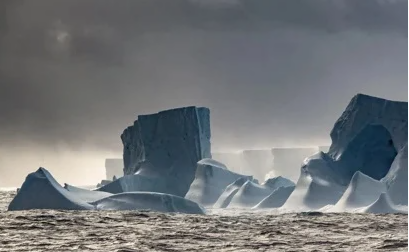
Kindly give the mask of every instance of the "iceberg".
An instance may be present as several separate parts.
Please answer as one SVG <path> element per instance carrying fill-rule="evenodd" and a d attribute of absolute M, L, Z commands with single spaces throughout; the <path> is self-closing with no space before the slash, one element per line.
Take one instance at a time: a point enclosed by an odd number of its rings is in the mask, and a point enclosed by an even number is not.
<path fill-rule="evenodd" d="M 172 109 L 149 115 L 140 115 L 133 125 L 125 129 L 121 137 L 124 147 L 123 151 L 124 171 L 125 176 L 100 189 L 102 191 L 114 193 L 136 191 L 143 191 L 162 192 L 176 195 L 184 197 L 194 179 L 197 162 L 205 158 L 211 158 L 210 141 L 210 112 L 208 108 L 196 107 L 188 107 Z M 133 184 L 140 183 L 137 187 Z M 113 187 L 116 191 L 112 191 Z"/>
<path fill-rule="evenodd" d="M 45 168 L 40 168 L 35 172 L 29 174 L 17 194 L 11 202 L 8 208 L 9 211 L 40 209 L 67 210 L 149 210 L 163 212 L 172 212 L 196 214 L 203 214 L 205 213 L 202 207 L 196 203 L 180 197 L 168 194 L 148 192 L 125 193 L 113 195 L 109 193 L 84 189 L 65 184 L 65 188 L 61 186 Z"/>
<path fill-rule="evenodd" d="M 117 158 L 110 158 L 105 160 L 106 178 L 108 180 L 115 180 L 113 179 L 114 177 L 118 178 L 123 176 L 124 175 L 123 168 L 124 167 L 123 163 L 123 159 Z"/>
<path fill-rule="evenodd" d="M 402 213 L 406 214 L 408 213 L 407 209 L 395 206 L 387 193 L 382 193 L 376 201 L 370 205 L 361 209 L 360 212 L 367 213 L 381 214 L 392 213 Z"/>
<path fill-rule="evenodd" d="M 281 176 L 277 176 L 279 177 L 270 178 L 265 181 L 262 185 L 266 187 L 268 187 L 274 190 L 280 187 L 295 187 L 295 183 L 288 179 Z"/>
<path fill-rule="evenodd" d="M 227 186 L 235 181 L 240 178 L 244 177 L 247 179 L 251 180 L 253 176 L 247 176 L 239 174 L 229 171 L 225 165 L 215 160 L 207 158 L 199 161 L 197 166 L 195 178 L 191 185 L 189 190 L 184 198 L 191 200 L 200 204 L 206 207 L 212 206 L 217 200 L 223 192 Z"/>
<path fill-rule="evenodd" d="M 329 212 L 337 212 L 354 211 L 359 208 L 368 206 L 375 202 L 379 198 L 381 194 L 386 192 L 386 188 L 385 184 L 366 175 L 358 171 L 354 174 L 348 187 L 341 198 L 335 205 L 335 206 L 329 209 Z"/>
<path fill-rule="evenodd" d="M 406 144 L 399 152 L 392 164 L 390 169 L 388 173 L 381 181 L 387 185 L 388 189 L 388 193 L 393 203 L 397 205 L 408 205 L 408 145 Z"/>
<path fill-rule="evenodd" d="M 88 203 L 93 202 L 110 196 L 113 194 L 109 193 L 100 191 L 94 191 L 77 187 L 64 183 L 64 188 L 72 194 L 75 198 L 79 199 Z"/>
<path fill-rule="evenodd" d="M 284 206 L 283 205 L 294 190 L 296 186 L 281 186 L 277 188 L 272 192 L 272 193 L 263 199 L 255 206 L 251 209 L 275 208 L 278 208 L 282 206 Z"/>
<path fill-rule="evenodd" d="M 95 208 L 86 202 L 78 198 L 72 193 L 63 188 L 45 168 L 40 167 L 37 171 L 29 174 L 25 180 L 17 194 L 9 205 L 8 210 L 11 211 L 21 210 L 40 209 L 72 210 L 91 210 Z"/>
<path fill-rule="evenodd" d="M 227 208 L 251 208 L 258 204 L 260 201 L 269 195 L 274 191 L 272 188 L 264 186 L 259 185 L 249 180 L 250 181 L 246 181 L 234 195 L 231 199 L 230 203 L 228 204 Z"/>
<path fill-rule="evenodd" d="M 294 191 L 282 208 L 302 209 L 306 208 L 312 210 L 319 209 L 328 205 L 335 205 L 342 196 L 354 174 L 358 171 L 377 180 L 387 175 L 396 156 L 397 150 L 401 150 L 407 143 L 407 127 L 408 109 L 407 102 L 396 102 L 361 94 L 357 94 L 351 101 L 341 116 L 335 124 L 331 134 L 332 143 L 328 153 L 320 152 L 306 159 L 301 169 L 301 174 Z M 407 184 L 407 177 L 403 179 Z"/>
<path fill-rule="evenodd" d="M 244 177 L 238 179 L 226 187 L 223 192 L 217 200 L 215 204 L 214 203 L 213 208 L 226 208 L 230 203 L 232 199 L 242 186 L 244 184 L 248 181 L 250 181 L 248 178 Z"/>
<path fill-rule="evenodd" d="M 346 188 L 346 187 L 337 183 L 336 178 L 338 177 L 337 173 L 331 165 L 330 158 L 324 153 L 320 152 L 308 158 L 301 169 L 300 176 L 293 191 L 290 196 L 282 207 L 283 209 L 288 210 L 303 211 L 319 209 L 327 205 L 334 205 L 341 197 Z"/>
<path fill-rule="evenodd" d="M 92 203 L 91 204 L 95 206 L 96 210 L 147 210 L 159 212 L 171 212 L 175 213 L 198 214 L 205 214 L 204 210 L 201 206 L 196 203 L 178 196 L 160 193 L 146 192 L 132 192 L 128 193 L 122 193 L 110 196 L 99 200 Z"/>

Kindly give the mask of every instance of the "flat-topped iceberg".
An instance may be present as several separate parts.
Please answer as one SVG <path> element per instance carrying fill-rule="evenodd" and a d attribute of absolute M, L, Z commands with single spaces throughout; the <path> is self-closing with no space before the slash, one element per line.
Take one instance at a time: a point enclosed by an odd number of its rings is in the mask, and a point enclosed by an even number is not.
<path fill-rule="evenodd" d="M 129 176 L 136 175 L 140 178 L 130 177 L 125 179 L 119 178 L 120 182 L 121 190 L 134 189 L 134 186 L 127 186 L 126 183 L 136 180 L 143 185 L 138 185 L 138 190 L 158 192 L 163 192 L 184 197 L 189 189 L 190 185 L 194 180 L 197 162 L 203 159 L 211 157 L 210 140 L 211 135 L 210 130 L 210 113 L 209 109 L 196 107 L 188 107 L 172 109 L 149 115 L 140 115 L 133 125 L 125 129 L 121 137 L 124 148 L 123 152 L 124 168 L 124 173 Z M 161 190 L 166 187 L 165 191 Z"/>

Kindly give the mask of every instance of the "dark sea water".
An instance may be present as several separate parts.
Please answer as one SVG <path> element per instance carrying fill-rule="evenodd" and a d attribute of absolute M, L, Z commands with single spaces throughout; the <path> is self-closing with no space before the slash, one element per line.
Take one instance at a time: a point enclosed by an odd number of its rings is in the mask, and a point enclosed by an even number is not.
<path fill-rule="evenodd" d="M 244 211 L 210 211 L 209 215 L 200 216 L 196 215 L 169 214 L 135 211 L 65 211 L 44 210 L 13 212 L 5 211 L 15 193 L 0 191 L 0 251 L 367 251 L 408 251 L 408 216 L 400 214 L 377 215 L 371 214 L 350 214 L 346 213 L 336 214 L 309 213 L 287 214 L 275 214 L 271 211 L 256 212 Z"/>

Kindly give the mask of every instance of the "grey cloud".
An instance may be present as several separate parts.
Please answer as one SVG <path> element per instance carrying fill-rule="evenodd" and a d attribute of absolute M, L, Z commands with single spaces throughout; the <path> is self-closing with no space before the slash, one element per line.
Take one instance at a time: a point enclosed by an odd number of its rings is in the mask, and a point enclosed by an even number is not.
<path fill-rule="evenodd" d="M 5 154 L 10 144 L 23 146 L 27 143 L 49 149 L 58 146 L 74 150 L 81 149 L 107 151 L 120 155 L 121 147 L 119 135 L 139 114 L 152 113 L 171 107 L 190 105 L 211 107 L 214 149 L 265 147 L 292 145 L 326 144 L 331 127 L 353 95 L 361 92 L 392 99 L 407 100 L 407 1 L 290 1 L 251 0 L 243 1 L 213 1 L 211 6 L 204 1 L 158 0 L 141 1 L 75 0 L 2 0 L 0 4 L 0 11 L 7 10 L 0 21 L 0 148 Z M 0 172 L 6 166 L 0 161 Z"/>

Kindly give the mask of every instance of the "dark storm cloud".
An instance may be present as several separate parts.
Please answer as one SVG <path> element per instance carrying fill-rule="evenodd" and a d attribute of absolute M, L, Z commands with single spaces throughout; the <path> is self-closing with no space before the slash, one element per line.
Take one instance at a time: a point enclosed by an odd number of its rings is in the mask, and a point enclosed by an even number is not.
<path fill-rule="evenodd" d="M 385 1 L 363 0 L 359 1 L 223 0 L 160 1 L 156 0 L 122 1 L 94 0 L 1 0 L 0 7 L 2 19 L 0 25 L 0 143 L 3 147 L 13 145 L 65 146 L 74 150 L 84 146 L 91 149 L 121 151 L 120 132 L 140 114 L 156 112 L 161 109 L 189 105 L 209 106 L 212 111 L 213 144 L 219 148 L 295 145 L 326 142 L 331 127 L 351 97 L 359 91 L 392 99 L 407 100 L 407 1 Z"/>

